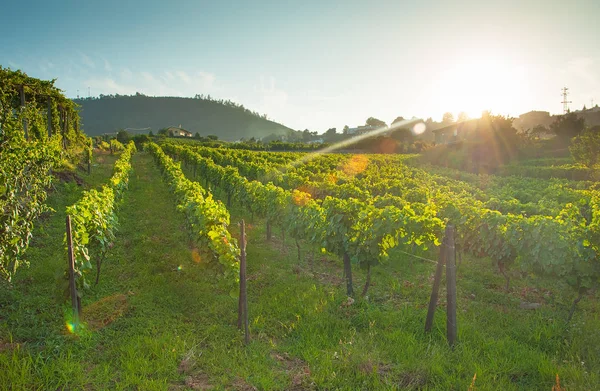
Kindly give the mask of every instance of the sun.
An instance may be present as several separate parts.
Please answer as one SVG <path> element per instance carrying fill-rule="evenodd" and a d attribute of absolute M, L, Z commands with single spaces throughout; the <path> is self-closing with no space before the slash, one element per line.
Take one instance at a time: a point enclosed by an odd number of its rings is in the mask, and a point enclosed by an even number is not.
<path fill-rule="evenodd" d="M 516 113 L 522 107 L 527 95 L 527 86 L 525 76 L 524 67 L 510 63 L 501 57 L 483 56 L 467 56 L 459 59 L 440 73 L 436 88 L 440 108 L 445 112 L 451 112 L 456 116 L 461 112 L 466 112 L 469 117 L 474 118 L 479 117 L 483 111 L 489 111 L 500 114 Z"/>

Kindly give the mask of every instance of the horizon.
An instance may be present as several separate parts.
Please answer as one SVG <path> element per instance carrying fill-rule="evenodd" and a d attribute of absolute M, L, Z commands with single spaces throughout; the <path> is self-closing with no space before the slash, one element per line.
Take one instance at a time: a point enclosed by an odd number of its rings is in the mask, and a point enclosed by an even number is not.
<path fill-rule="evenodd" d="M 547 111 L 552 115 L 562 113 L 561 87 L 568 86 L 571 112 L 595 105 L 600 99 L 600 55 L 595 48 L 594 38 L 600 30 L 592 15 L 600 15 L 600 2 L 581 0 L 567 4 L 556 1 L 543 3 L 543 8 L 535 1 L 482 4 L 471 0 L 450 3 L 431 1 L 409 5 L 353 2 L 322 4 L 313 1 L 293 7 L 264 1 L 258 6 L 182 2 L 168 7 L 159 2 L 142 2 L 74 5 L 69 2 L 60 2 L 63 7 L 34 1 L 35 7 L 9 3 L 0 19 L 0 64 L 42 79 L 57 79 L 56 85 L 71 98 L 91 96 L 140 93 L 150 96 L 192 97 L 197 94 L 234 101 L 292 129 L 309 129 L 321 133 L 328 129 L 359 126 L 369 117 L 376 117 L 390 124 L 397 116 L 441 119 L 444 112 L 451 112 L 456 117 L 462 110 L 475 119 L 485 110 L 514 117 L 530 111 Z M 27 7 L 29 20 L 18 39 L 14 39 L 12 21 L 19 20 Z"/>

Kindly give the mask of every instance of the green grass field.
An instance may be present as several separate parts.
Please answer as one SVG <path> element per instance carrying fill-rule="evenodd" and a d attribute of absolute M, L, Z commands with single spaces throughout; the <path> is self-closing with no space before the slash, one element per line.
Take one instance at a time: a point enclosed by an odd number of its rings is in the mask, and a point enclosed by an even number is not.
<path fill-rule="evenodd" d="M 176 210 L 173 197 L 149 155 L 140 152 L 133 157 L 134 170 L 119 213 L 120 227 L 116 242 L 103 266 L 99 284 L 83 294 L 85 330 L 74 336 L 67 330 L 67 301 L 57 287 L 67 262 L 63 246 L 65 207 L 78 199 L 82 189 L 73 183 L 59 183 L 48 199 L 55 211 L 38 223 L 27 257 L 32 267 L 21 269 L 12 287 L 0 286 L 0 389 L 11 390 L 361 390 L 467 390 L 474 380 L 476 390 L 552 390 L 557 373 L 565 390 L 600 390 L 600 307 L 597 295 L 583 298 L 570 325 L 565 323 L 574 294 L 564 285 L 527 276 L 513 279 L 508 293 L 504 289 L 504 278 L 496 273 L 489 260 L 464 257 L 458 271 L 458 345 L 451 350 L 446 343 L 445 290 L 441 291 L 433 332 L 426 335 L 423 330 L 435 265 L 395 252 L 388 263 L 374 268 L 369 297 L 356 297 L 356 302 L 347 306 L 341 261 L 320 253 L 319 249 L 302 244 L 300 261 L 294 242 L 284 243 L 277 228 L 272 242 L 266 242 L 263 220 L 248 221 L 248 285 L 251 343 L 245 347 L 242 333 L 236 327 L 238 302 L 219 286 L 219 273 L 206 263 L 188 239 L 183 216 Z M 97 187 L 109 178 L 114 157 L 101 154 L 91 176 L 81 173 L 87 187 Z M 360 291 L 366 273 L 354 269 L 355 291 Z M 250 218 L 234 205 L 231 209 L 232 222 Z M 538 310 L 520 310 L 521 301 L 542 303 Z M 437 259 L 434 250 L 421 256 Z M 230 225 L 237 236 L 237 224 Z"/>

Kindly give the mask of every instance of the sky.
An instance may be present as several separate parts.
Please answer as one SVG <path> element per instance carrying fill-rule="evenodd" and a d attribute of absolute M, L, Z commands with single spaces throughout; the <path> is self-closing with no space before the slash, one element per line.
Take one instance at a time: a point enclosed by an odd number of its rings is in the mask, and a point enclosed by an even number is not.
<path fill-rule="evenodd" d="M 600 1 L 596 0 L 411 1 L 284 1 L 170 1 L 140 0 L 40 1 L 10 1 L 0 8 L 0 66 L 22 70 L 32 77 L 57 80 L 56 85 L 70 97 L 106 94 L 143 94 L 155 96 L 192 96 L 199 94 L 236 101 L 294 129 L 323 132 L 329 128 L 362 125 L 371 115 L 390 124 L 397 116 L 441 119 L 443 113 L 464 111 L 474 117 L 486 109 L 498 114 L 517 116 L 532 109 L 562 113 L 561 87 L 568 86 L 572 111 L 600 102 Z"/>

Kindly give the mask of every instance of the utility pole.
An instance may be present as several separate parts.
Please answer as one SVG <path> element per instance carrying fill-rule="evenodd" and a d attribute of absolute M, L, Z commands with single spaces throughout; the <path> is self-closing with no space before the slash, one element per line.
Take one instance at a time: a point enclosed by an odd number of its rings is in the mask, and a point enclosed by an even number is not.
<path fill-rule="evenodd" d="M 91 97 L 90 87 L 88 87 L 88 98 Z"/>
<path fill-rule="evenodd" d="M 561 102 L 563 105 L 563 114 L 567 114 L 569 111 L 569 109 L 568 104 L 573 102 L 567 100 L 568 94 L 568 89 L 567 87 L 563 87 L 562 91 L 563 101 Z"/>

